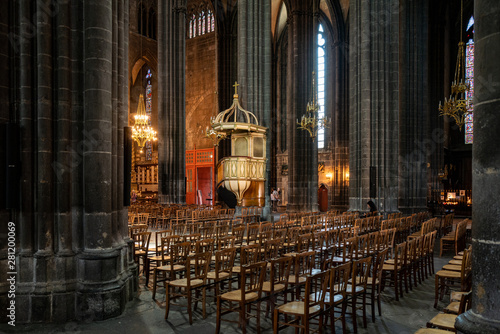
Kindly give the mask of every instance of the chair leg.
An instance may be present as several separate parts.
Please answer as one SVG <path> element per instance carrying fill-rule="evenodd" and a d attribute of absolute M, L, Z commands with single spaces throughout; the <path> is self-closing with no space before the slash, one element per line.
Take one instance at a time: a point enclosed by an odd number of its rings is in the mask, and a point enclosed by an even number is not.
<path fill-rule="evenodd" d="M 353 327 L 354 333 L 357 333 L 357 328 L 356 311 L 356 296 L 357 295 L 353 294 L 351 304 L 352 311 L 352 315 Z"/>
<path fill-rule="evenodd" d="M 398 274 L 396 270 L 395 269 L 393 273 L 393 277 L 395 292 L 395 297 L 396 301 L 399 301 L 399 291 L 398 293 L 399 285 Z"/>
<path fill-rule="evenodd" d="M 166 290 L 166 302 L 165 315 L 165 319 L 168 319 L 169 309 L 170 296 L 169 295 L 169 286 L 167 283 Z"/>
<path fill-rule="evenodd" d="M 346 334 L 347 329 L 346 326 L 346 314 L 347 304 L 347 300 L 344 300 L 342 304 L 342 314 L 341 312 L 342 320 L 341 318 L 343 334 Z"/>
<path fill-rule="evenodd" d="M 363 324 L 365 329 L 367 326 L 366 308 L 366 290 L 363 294 L 363 300 L 362 298 L 363 308 L 362 307 L 363 314 Z"/>
<path fill-rule="evenodd" d="M 206 288 L 203 288 L 202 295 L 202 305 L 203 319 L 206 319 Z"/>
<path fill-rule="evenodd" d="M 239 321 L 242 331 L 243 334 L 246 334 L 246 326 L 247 322 L 246 313 L 246 308 L 244 304 L 240 303 L 239 312 Z"/>
<path fill-rule="evenodd" d="M 439 277 L 437 274 L 435 277 L 435 297 L 434 308 L 437 308 L 438 301 L 439 287 Z"/>
<path fill-rule="evenodd" d="M 260 312 L 261 314 L 260 310 L 261 304 L 259 301 L 257 304 L 257 333 L 260 334 Z"/>
<path fill-rule="evenodd" d="M 274 309 L 273 320 L 273 334 L 277 334 L 278 332 L 278 314 L 279 316 L 278 311 L 279 313 L 278 309 Z"/>
<path fill-rule="evenodd" d="M 187 300 L 188 306 L 187 304 L 188 310 L 189 322 L 191 326 L 192 324 L 192 311 L 191 307 L 192 301 L 192 292 L 193 291 L 189 290 L 187 292 Z"/>
<path fill-rule="evenodd" d="M 152 299 L 155 300 L 156 289 L 157 277 L 157 269 L 155 268 L 153 272 L 153 286 Z"/>
<path fill-rule="evenodd" d="M 220 333 L 221 315 L 221 301 L 219 295 L 217 298 L 217 304 L 216 321 L 216 329 L 215 333 L 218 334 Z"/>

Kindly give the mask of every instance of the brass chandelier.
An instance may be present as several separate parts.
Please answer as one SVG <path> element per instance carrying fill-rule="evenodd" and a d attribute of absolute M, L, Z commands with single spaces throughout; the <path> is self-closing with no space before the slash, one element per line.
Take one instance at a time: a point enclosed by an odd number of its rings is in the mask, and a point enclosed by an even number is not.
<path fill-rule="evenodd" d="M 315 84 L 315 71 L 312 74 L 312 99 L 307 103 L 306 112 L 300 120 L 297 120 L 298 129 L 305 130 L 309 132 L 310 136 L 314 141 L 317 138 L 318 130 L 323 129 L 328 127 L 329 123 L 328 119 L 326 117 L 318 118 L 318 113 L 320 106 L 317 101 L 317 96 Z"/>
<path fill-rule="evenodd" d="M 138 106 L 137 110 L 137 114 L 134 116 L 135 120 L 135 124 L 132 128 L 132 139 L 136 141 L 142 154 L 143 148 L 147 141 L 157 141 L 156 132 L 150 125 L 150 121 L 149 117 L 146 113 L 145 108 L 143 95 L 140 94 Z"/>
<path fill-rule="evenodd" d="M 467 93 L 470 88 L 470 83 L 465 80 L 465 44 L 462 39 L 463 0 L 462 0 L 461 5 L 460 41 L 458 44 L 458 51 L 454 77 L 451 88 L 451 94 L 449 99 L 445 98 L 443 106 L 440 101 L 438 110 L 440 111 L 440 116 L 447 116 L 453 118 L 455 122 L 461 130 L 465 122 L 465 119 L 468 113 L 468 107 L 469 101 L 467 98 Z"/>

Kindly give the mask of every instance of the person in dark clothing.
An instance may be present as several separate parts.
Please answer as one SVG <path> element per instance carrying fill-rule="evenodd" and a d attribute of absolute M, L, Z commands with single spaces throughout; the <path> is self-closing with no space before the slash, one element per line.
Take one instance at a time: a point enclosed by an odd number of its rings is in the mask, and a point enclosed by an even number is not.
<path fill-rule="evenodd" d="M 377 207 L 376 206 L 372 200 L 370 200 L 367 202 L 367 206 L 368 205 L 370 209 L 370 213 L 376 212 L 377 211 Z"/>

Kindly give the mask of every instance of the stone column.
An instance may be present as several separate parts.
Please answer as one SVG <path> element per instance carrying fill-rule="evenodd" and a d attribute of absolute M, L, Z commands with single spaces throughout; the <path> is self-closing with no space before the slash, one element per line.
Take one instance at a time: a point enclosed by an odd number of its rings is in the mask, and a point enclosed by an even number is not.
<path fill-rule="evenodd" d="M 186 0 L 173 0 L 171 1 L 159 1 L 158 6 L 159 10 L 158 55 L 158 119 L 159 127 L 158 131 L 159 147 L 159 194 L 161 203 L 185 203 L 185 95 L 185 76 Z"/>
<path fill-rule="evenodd" d="M 500 279 L 498 265 L 500 261 L 500 208 L 497 203 L 500 196 L 500 152 L 497 145 L 500 140 L 500 90 L 499 86 L 500 78 L 500 68 L 498 64 L 498 54 L 500 50 L 500 27 L 497 22 L 500 15 L 500 3 L 495 1 L 478 0 L 474 1 L 475 33 L 475 55 L 474 74 L 476 85 L 474 100 L 474 136 L 472 168 L 473 172 L 472 258 L 472 309 L 458 317 L 455 325 L 460 332 L 470 334 L 491 334 L 500 332 Z"/>
<path fill-rule="evenodd" d="M 406 213 L 423 211 L 427 209 L 427 191 L 428 157 L 432 150 L 436 151 L 438 144 L 432 139 L 429 127 L 434 127 L 438 124 L 428 124 L 428 118 L 438 114 L 436 105 L 429 105 L 428 44 L 429 9 L 427 0 L 421 1 L 411 0 L 401 2 L 399 9 L 400 17 L 399 62 L 399 158 L 398 209 Z"/>
<path fill-rule="evenodd" d="M 238 4 L 238 81 L 240 85 L 240 93 L 242 106 L 255 114 L 261 125 L 269 128 L 271 125 L 271 47 L 271 5 L 270 0 L 240 0 Z M 263 215 L 267 218 L 271 210 L 270 205 L 269 190 L 269 180 L 271 165 L 271 160 L 269 155 L 271 150 L 271 132 L 267 131 L 266 153 L 267 157 L 266 170 L 266 180 L 264 188 L 265 198 L 266 203 Z"/>
<path fill-rule="evenodd" d="M 350 131 L 349 135 L 350 139 L 350 210 L 367 210 L 367 203 L 370 198 L 370 166 L 376 167 L 375 179 L 376 185 L 374 200 L 380 211 L 397 211 L 398 163 L 398 93 L 398 75 L 399 1 L 395 0 L 386 1 L 378 0 L 355 0 L 350 3 L 350 47 L 349 51 L 350 65 Z"/>
<path fill-rule="evenodd" d="M 9 82 L 11 106 L 0 114 L 2 122 L 4 117 L 19 124 L 22 168 L 20 210 L 11 212 L 9 219 L 15 222 L 17 235 L 16 260 L 17 268 L 16 323 L 63 321 L 87 319 L 97 320 L 119 315 L 132 295 L 134 282 L 133 273 L 135 266 L 130 263 L 126 211 L 120 202 L 123 196 L 120 184 L 123 144 L 119 129 L 123 128 L 127 113 L 126 104 L 120 103 L 119 99 L 127 101 L 126 80 L 121 79 L 123 87 L 119 86 L 120 77 L 126 77 L 126 66 L 120 66 L 127 37 L 119 37 L 119 28 L 128 29 L 127 21 L 119 18 L 122 8 L 128 8 L 128 0 L 115 0 L 108 2 L 94 0 L 56 3 L 52 2 L 23 0 L 12 4 L 0 18 L 0 26 L 11 32 L 8 59 L 10 71 L 1 79 L 0 94 L 3 83 Z M 7 300 L 5 279 L 0 282 L 0 306 Z M 6 267 L 6 258 L 0 253 L 0 267 Z"/>
<path fill-rule="evenodd" d="M 288 162 L 289 168 L 288 201 L 287 210 L 292 212 L 301 211 L 313 211 L 317 210 L 318 173 L 317 168 L 317 142 L 312 140 L 307 131 L 297 129 L 297 122 L 306 112 L 307 101 L 311 99 L 312 72 L 314 71 L 316 38 L 317 22 L 314 17 L 315 8 L 311 2 L 299 0 L 290 0 L 287 7 L 289 23 L 288 28 L 288 62 L 287 103 L 288 113 L 287 118 Z"/>

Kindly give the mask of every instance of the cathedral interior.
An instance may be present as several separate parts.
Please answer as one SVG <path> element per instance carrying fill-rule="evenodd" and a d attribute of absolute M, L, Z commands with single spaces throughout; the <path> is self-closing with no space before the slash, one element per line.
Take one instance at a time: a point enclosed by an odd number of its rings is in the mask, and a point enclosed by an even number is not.
<path fill-rule="evenodd" d="M 453 331 L 464 333 L 500 333 L 500 206 L 500 154 L 497 144 L 500 139 L 500 61 L 500 2 L 488 0 L 87 0 L 7 0 L 0 3 L 0 222 L 0 330 L 8 332 L 35 324 L 90 323 L 123 317 L 142 294 L 155 307 L 162 322 L 170 284 L 158 285 L 159 304 L 151 295 L 164 262 L 162 230 L 185 235 L 198 221 L 203 230 L 213 220 L 218 251 L 224 237 L 236 237 L 241 224 L 244 231 L 235 256 L 243 269 L 243 248 L 251 246 L 251 226 L 258 223 L 260 239 L 269 221 L 274 236 L 290 247 L 297 233 L 311 235 L 310 251 L 317 239 L 322 249 L 331 243 L 326 236 L 350 225 L 356 238 L 376 233 L 379 242 L 387 225 L 395 230 L 388 254 L 378 250 L 370 256 L 372 276 L 381 255 L 394 258 L 400 246 L 422 236 L 420 250 L 434 238 L 436 269 L 424 283 L 431 312 L 436 314 L 444 307 L 431 308 L 443 274 L 439 269 L 455 256 L 465 264 L 469 258 L 468 283 L 457 288 L 472 293 L 463 299 Z M 196 310 L 192 327 L 184 317 L 180 332 L 188 332 L 210 323 L 209 332 L 218 331 L 219 305 L 212 300 L 207 320 Z M 349 305 L 348 332 L 409 333 L 408 329 L 385 328 L 366 329 Z M 327 266 L 316 252 L 317 270 L 334 276 L 333 258 L 347 254 L 339 249 L 348 243 L 339 238 Z M 271 332 L 284 307 L 273 304 L 270 317 L 259 303 L 263 332 Z M 398 306 L 398 287 L 384 287 L 384 309 Z M 408 265 L 404 275 L 422 270 L 431 251 L 422 253 L 418 268 Z M 439 256 L 449 237 L 456 248 Z M 247 329 L 243 320 L 233 327 L 222 327 L 222 331 Z M 261 259 L 266 259 L 267 243 L 261 240 Z M 278 252 L 282 259 L 289 249 L 281 245 Z M 181 221 L 186 222 L 183 232 L 174 231 Z M 155 329 L 177 332 L 170 322 L 168 327 Z M 408 311 L 419 312 L 406 300 Z M 170 308 L 171 318 L 182 309 Z M 135 234 L 134 225 L 147 225 Z M 250 331 L 260 328 L 250 320 Z M 326 322 L 322 326 L 344 327 Z"/>

